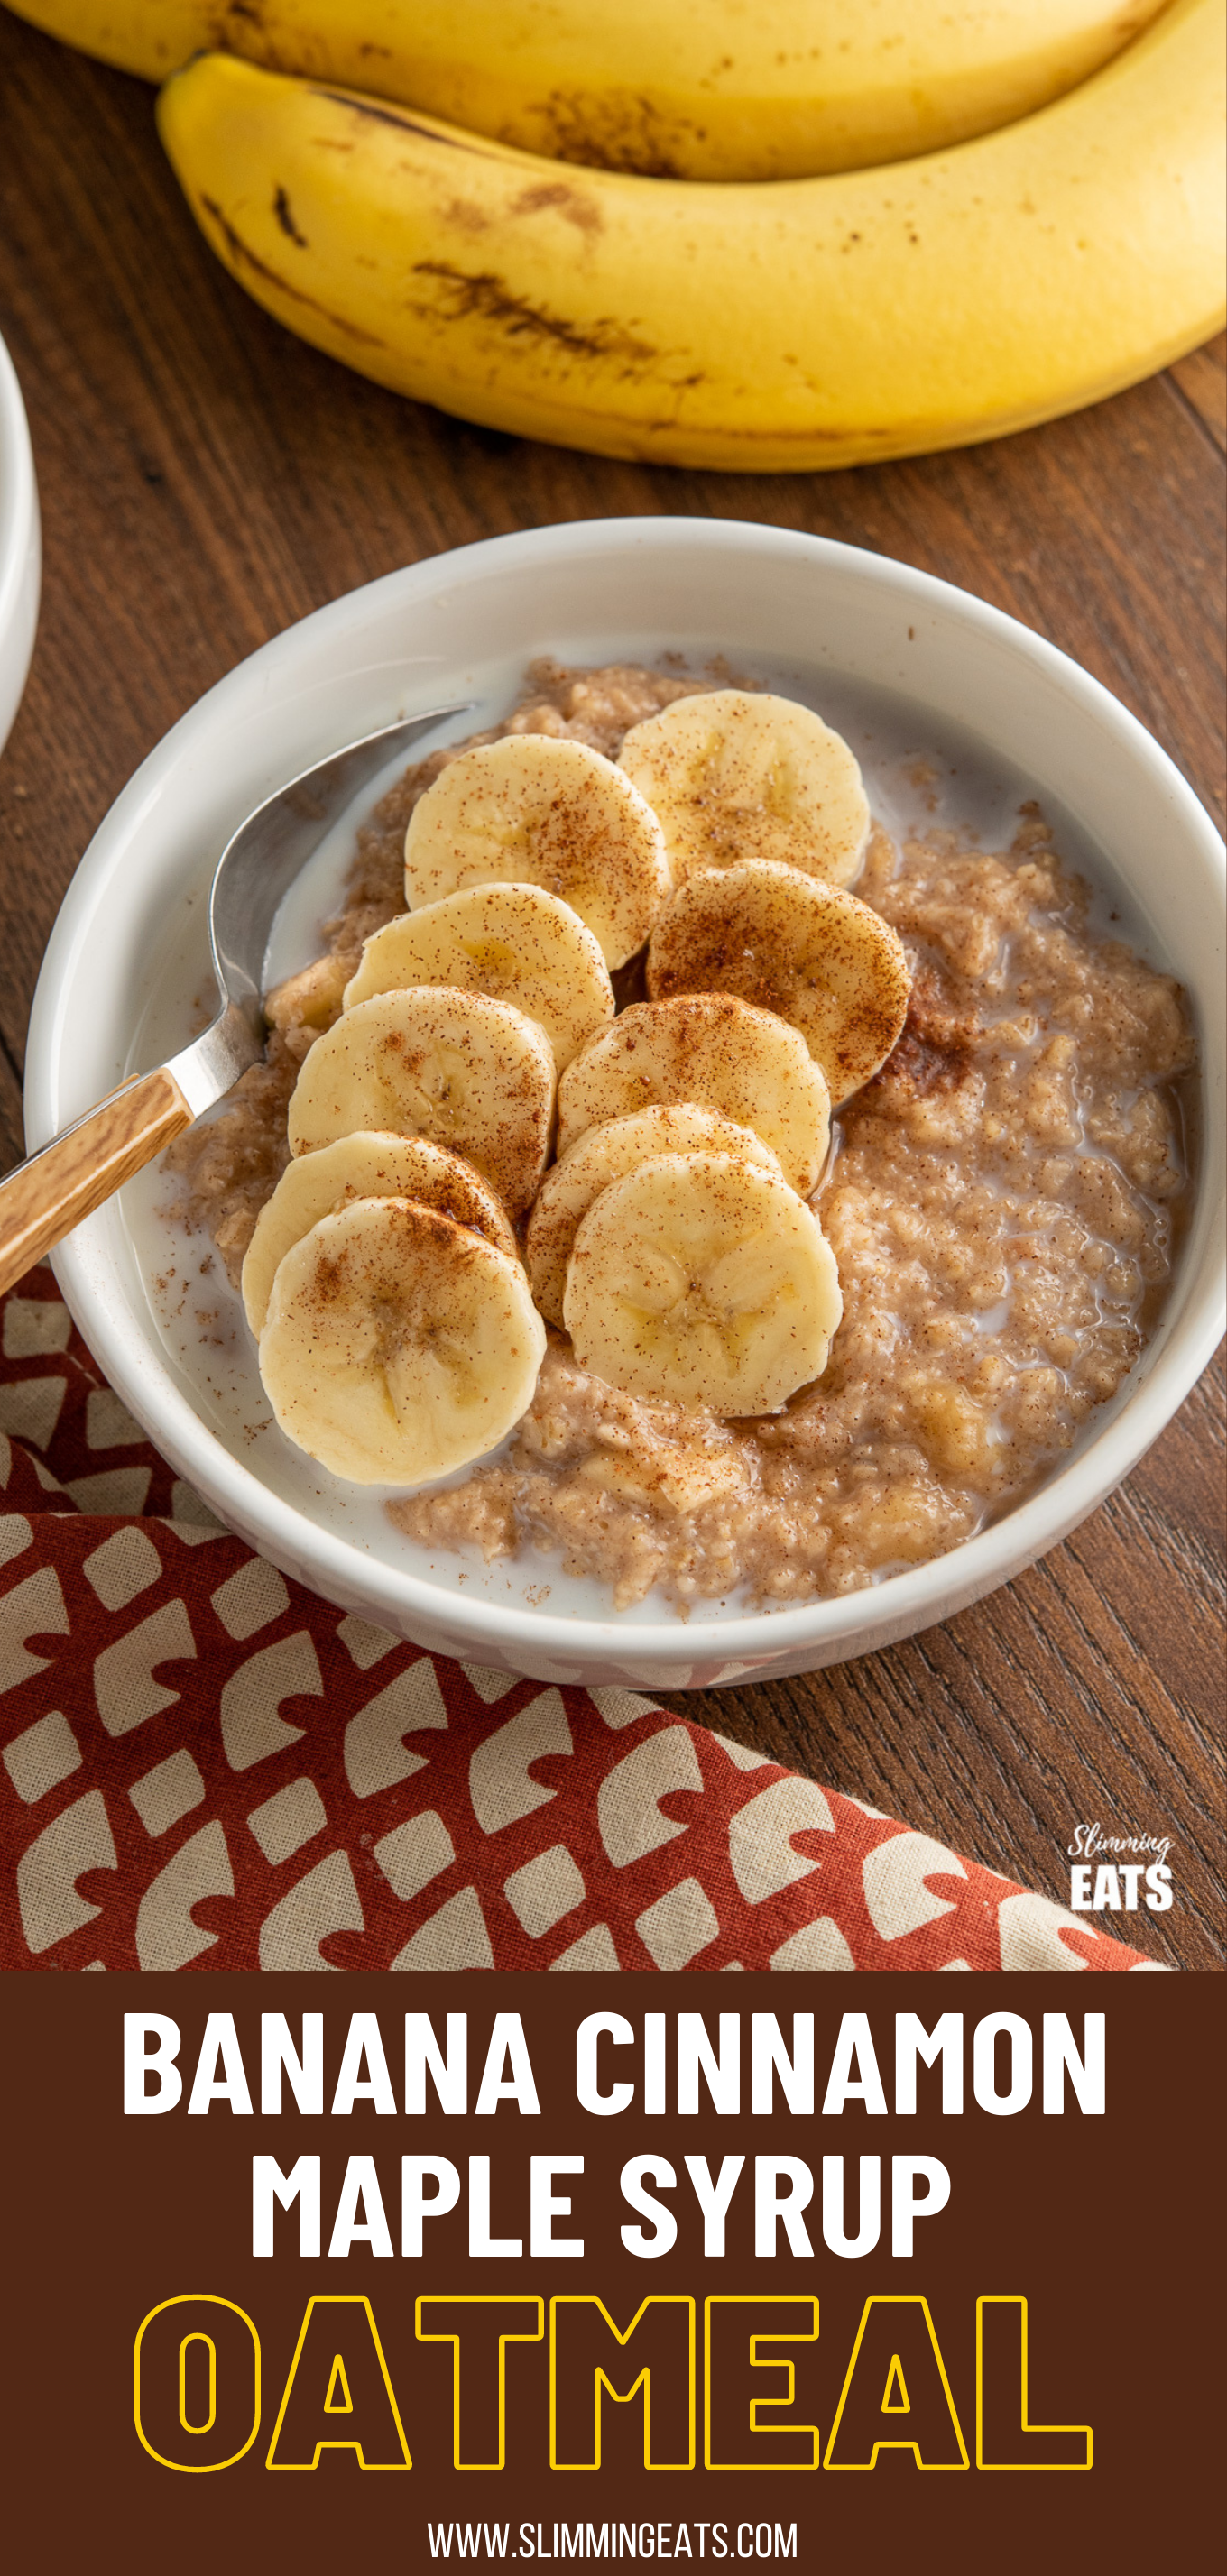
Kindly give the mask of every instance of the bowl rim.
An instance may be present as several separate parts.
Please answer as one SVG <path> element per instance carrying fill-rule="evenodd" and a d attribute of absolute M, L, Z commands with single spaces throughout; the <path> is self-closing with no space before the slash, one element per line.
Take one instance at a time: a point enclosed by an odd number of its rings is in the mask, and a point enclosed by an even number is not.
<path fill-rule="evenodd" d="M 28 420 L 17 372 L 5 341 L 0 333 L 0 646 L 25 619 L 29 628 L 25 665 L 26 670 L 33 647 L 39 568 L 39 522 L 36 475 Z M 3 740 L 3 723 L 0 709 L 0 746 Z"/>
<path fill-rule="evenodd" d="M 1210 1259 L 1205 1251 L 1176 1328 L 1142 1379 L 1066 1464 L 1055 1468 L 1033 1495 L 945 1554 L 848 1594 L 708 1619 L 640 1622 L 631 1610 L 594 1618 L 491 1601 L 384 1563 L 277 1494 L 227 1451 L 163 1366 L 155 1406 L 132 1374 L 120 1327 L 96 1286 L 79 1236 L 70 1236 L 53 1258 L 63 1293 L 99 1365 L 175 1467 L 262 1550 L 332 1599 L 361 1600 L 364 1614 L 398 1628 L 445 1623 L 498 1662 L 499 1650 L 556 1654 L 581 1665 L 641 1661 L 661 1680 L 709 1652 L 722 1667 L 748 1658 L 747 1669 L 808 1649 L 855 1653 L 858 1628 L 905 1634 L 949 1615 L 1032 1561 L 1076 1525 L 1126 1475 L 1166 1425 L 1211 1357 L 1223 1330 L 1225 1257 Z M 196 738 L 247 692 L 253 668 L 291 664 L 307 629 L 315 644 L 348 627 L 358 608 L 395 592 L 406 611 L 442 577 L 480 583 L 494 562 L 525 567 L 605 547 L 661 544 L 808 559 L 815 570 L 838 567 L 921 607 L 943 609 L 1038 666 L 1060 693 L 1132 750 L 1162 788 L 1172 817 L 1220 884 L 1227 880 L 1227 853 L 1209 815 L 1161 745 L 1107 688 L 1054 645 L 987 601 L 910 565 L 835 540 L 754 521 L 660 516 L 590 519 L 513 532 L 425 558 L 344 594 L 277 635 L 223 677 L 160 739 L 102 820 L 65 895 L 40 972 L 31 1018 L 27 1078 L 27 1128 L 37 1143 L 68 1113 L 56 1099 L 61 1028 L 56 996 L 85 931 L 84 911 L 119 863 L 127 837 Z M 1199 1191 L 1214 1193 L 1214 1174 L 1203 1169 Z"/>

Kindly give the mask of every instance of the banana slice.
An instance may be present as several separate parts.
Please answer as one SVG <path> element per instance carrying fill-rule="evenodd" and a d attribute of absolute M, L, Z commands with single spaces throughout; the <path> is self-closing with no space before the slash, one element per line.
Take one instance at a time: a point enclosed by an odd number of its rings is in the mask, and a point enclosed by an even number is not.
<path fill-rule="evenodd" d="M 367 1198 L 325 1216 L 285 1254 L 276 1273 L 259 1348 L 261 1377 L 278 1423 L 289 1439 L 335 1474 L 363 1484 L 414 1485 L 446 1474 L 492 1449 L 528 1408 L 547 1341 L 522 1268 L 496 1247 L 437 1211 L 401 1198 Z"/>
<path fill-rule="evenodd" d="M 858 765 L 847 743 L 810 709 L 783 697 L 729 690 L 684 697 L 632 729 L 624 739 L 618 760 L 661 821 L 675 885 L 695 872 L 758 857 L 785 863 L 833 883 L 844 884 L 856 876 L 867 842 L 871 819 Z"/>
<path fill-rule="evenodd" d="M 788 1020 L 802 1032 L 837 1105 L 872 1077 L 890 1055 L 904 1024 L 912 984 L 905 954 L 895 930 L 872 908 L 851 894 L 788 866 L 753 860 L 731 868 L 700 871 L 678 890 L 653 929 L 646 969 L 648 992 L 656 999 L 699 990 L 731 992 Z"/>
<path fill-rule="evenodd" d="M 360 1131 L 291 1161 L 258 1217 L 242 1270 L 242 1292 L 248 1324 L 257 1337 L 262 1329 L 276 1271 L 286 1252 L 323 1218 L 358 1199 L 389 1197 L 417 1200 L 482 1236 L 515 1261 L 519 1256 L 514 1232 L 495 1194 L 470 1163 L 424 1138 Z"/>
<path fill-rule="evenodd" d="M 817 1184 L 829 1143 L 830 1100 L 826 1080 L 800 1033 L 783 1020 L 731 995 L 703 993 L 632 1005 L 616 1018 L 611 1029 L 591 1039 L 564 1074 L 559 1089 L 559 1156 L 566 1155 L 588 1129 L 657 1103 L 698 1103 L 748 1128 L 772 1148 L 789 1183 L 806 1198 Z"/>
<path fill-rule="evenodd" d="M 546 1164 L 554 1105 L 555 1073 L 551 1044 L 537 1023 L 506 1002 L 450 987 L 419 987 L 360 1002 L 317 1040 L 306 1057 L 289 1103 L 288 1130 L 292 1155 L 309 1153 L 359 1131 L 426 1136 L 475 1164 L 513 1216 L 532 1203 Z"/>
<path fill-rule="evenodd" d="M 524 733 L 472 748 L 449 763 L 415 806 L 405 840 L 406 901 L 413 910 L 461 888 L 506 881 L 538 884 L 567 903 L 594 932 L 609 969 L 622 965 L 642 947 L 672 882 L 661 826 L 654 812 L 622 769 L 577 740 Z"/>
<path fill-rule="evenodd" d="M 820 1376 L 843 1308 L 835 1261 L 816 1217 L 780 1176 L 731 1155 L 700 1153 L 653 1158 L 604 1189 L 580 1223 L 568 1269 L 564 1313 L 578 1362 L 598 1377 L 646 1402 L 739 1417 L 777 1409 L 799 1388 Z"/>
<path fill-rule="evenodd" d="M 666 1153 L 725 1152 L 783 1176 L 775 1154 L 751 1130 L 694 1103 L 651 1107 L 588 1130 L 560 1163 L 547 1172 L 530 1217 L 525 1243 L 525 1261 L 537 1306 L 551 1324 L 562 1326 L 567 1267 L 580 1221 L 601 1190 L 643 1161 Z"/>
<path fill-rule="evenodd" d="M 392 921 L 365 942 L 360 967 L 345 988 L 346 1009 L 378 993 L 420 985 L 444 985 L 480 991 L 510 1002 L 546 1029 L 560 1072 L 592 1033 L 614 1018 L 614 995 L 597 938 L 567 903 L 535 884 L 498 884 L 463 889 Z"/>

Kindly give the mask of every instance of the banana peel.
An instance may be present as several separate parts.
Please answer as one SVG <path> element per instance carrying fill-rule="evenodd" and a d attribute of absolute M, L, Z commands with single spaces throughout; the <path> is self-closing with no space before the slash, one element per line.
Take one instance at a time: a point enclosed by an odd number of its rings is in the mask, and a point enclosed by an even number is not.
<path fill-rule="evenodd" d="M 1208 338 L 1224 321 L 1224 13 L 1221 0 L 1177 0 L 1136 42 L 1068 96 L 998 132 L 902 164 L 801 180 L 721 185 L 565 167 L 358 93 L 268 72 L 226 55 L 203 55 L 168 82 L 157 104 L 160 135 L 198 224 L 237 282 L 292 331 L 377 382 L 479 424 L 616 457 L 740 471 L 830 469 L 1000 437 L 1109 396 Z"/>
<path fill-rule="evenodd" d="M 270 68 L 387 97 L 543 157 L 658 176 L 721 180 L 774 179 L 869 165 L 939 148 L 1028 114 L 1088 76 L 1148 24 L 1163 0 L 853 0 L 673 0 L 462 0 L 257 0 L 11 0 L 17 14 L 85 51 L 160 83 L 199 50 L 226 50 Z"/>

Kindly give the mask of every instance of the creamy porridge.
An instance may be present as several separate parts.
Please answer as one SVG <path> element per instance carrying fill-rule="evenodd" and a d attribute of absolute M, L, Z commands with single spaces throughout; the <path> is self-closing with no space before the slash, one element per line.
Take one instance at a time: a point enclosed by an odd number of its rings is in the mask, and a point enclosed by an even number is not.
<path fill-rule="evenodd" d="M 737 1423 L 637 1401 L 582 1371 L 564 1334 L 553 1329 L 533 1400 L 503 1451 L 456 1486 L 413 1494 L 388 1506 L 401 1529 L 433 1550 L 479 1549 L 487 1559 L 538 1549 L 609 1585 L 619 1608 L 657 1589 L 679 1609 L 739 1590 L 763 1605 L 843 1593 L 945 1552 L 1021 1498 L 1060 1457 L 1091 1410 L 1111 1397 L 1142 1348 L 1163 1297 L 1186 1178 L 1178 1081 L 1195 1054 L 1180 987 L 1088 927 L 1089 890 L 1062 867 L 1039 811 L 1029 808 L 1005 854 L 986 854 L 943 832 L 896 843 L 875 829 L 854 892 L 900 934 L 914 979 L 906 1027 L 883 1069 L 836 1114 L 830 1160 L 812 1200 L 837 1261 L 844 1311 L 824 1375 L 771 1417 Z M 226 1110 L 170 1148 L 191 1223 L 206 1225 L 235 1284 L 257 1216 L 288 1160 L 286 1105 L 309 1047 L 334 1018 L 365 938 L 403 909 L 403 836 L 415 804 L 455 751 L 443 751 L 410 770 L 363 831 L 326 957 L 272 1000 L 267 1061 L 244 1077 Z M 529 697 L 497 731 L 573 737 L 614 759 L 627 729 L 702 683 L 627 667 L 574 674 L 538 664 Z M 614 976 L 620 1006 L 642 997 L 641 960 Z"/>

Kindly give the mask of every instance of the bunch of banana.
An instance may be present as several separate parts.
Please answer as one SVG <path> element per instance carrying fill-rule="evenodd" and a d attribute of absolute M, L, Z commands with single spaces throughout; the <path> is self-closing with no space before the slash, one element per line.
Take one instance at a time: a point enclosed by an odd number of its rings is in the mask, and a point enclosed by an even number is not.
<path fill-rule="evenodd" d="M 247 291 L 299 334 L 385 384 L 494 427 L 606 453 L 739 470 L 837 466 L 1003 434 L 1114 392 L 1206 337 L 1223 319 L 1223 17 L 1221 0 L 1177 0 L 1132 47 L 1059 102 L 992 135 L 910 162 L 830 177 L 728 186 L 561 168 L 430 120 L 211 54 L 190 65 L 163 90 L 158 117 L 165 145 L 206 236 Z"/>
<path fill-rule="evenodd" d="M 624 750 L 658 806 L 615 764 L 569 740 L 523 734 L 459 753 L 417 803 L 405 838 L 406 913 L 369 937 L 336 1019 L 309 1044 L 289 1107 L 290 1165 L 260 1216 L 243 1267 L 243 1295 L 272 1409 L 286 1434 L 335 1472 L 363 1482 L 414 1484 L 465 1463 L 499 1441 L 531 1401 L 548 1321 L 568 1331 L 581 1367 L 644 1402 L 732 1417 L 773 1409 L 822 1372 L 842 1308 L 835 1262 L 810 1205 L 828 1150 L 831 1103 L 872 1077 L 900 1034 L 910 985 L 895 932 L 846 888 L 865 846 L 869 815 L 854 755 L 813 713 L 779 697 L 717 691 L 682 700 L 628 734 Z M 615 1016 L 608 969 L 646 941 L 650 999 Z M 528 1218 L 522 1262 L 507 1212 Z M 557 1081 L 557 1162 L 547 1171 Z M 735 861 L 738 844 L 773 855 Z"/>
<path fill-rule="evenodd" d="M 285 0 L 255 9 L 174 0 L 33 0 L 28 13 L 116 58 L 159 73 L 193 41 L 235 46 L 191 59 L 163 88 L 158 121 L 167 152 L 205 235 L 238 282 L 291 330 L 380 383 L 492 427 L 611 455 L 747 471 L 836 467 L 1000 436 L 1119 391 L 1208 337 L 1223 321 L 1223 0 L 1173 0 L 1160 12 L 1041 0 L 954 9 L 894 0 L 850 10 L 844 0 L 667 12 L 650 0 L 478 0 L 460 12 L 438 0 Z M 956 74 L 983 41 L 1000 82 L 969 109 Z M 407 109 L 336 85 L 346 79 L 406 93 Z M 840 86 L 844 65 L 867 105 L 860 127 Z M 777 86 L 829 114 L 784 116 Z M 625 135 L 630 64 L 641 140 Z M 678 58 L 691 67 L 685 98 L 670 85 Z M 1037 77 L 1012 86 L 1004 70 L 1022 59 Z"/>
<path fill-rule="evenodd" d="M 462 0 L 220 0 L 11 0 L 18 15 L 113 64 L 160 82 L 202 50 L 228 51 L 271 69 L 396 100 L 521 150 L 557 160 L 657 176 L 734 181 L 794 177 L 864 166 L 941 148 L 1034 111 L 1095 71 L 1150 21 L 1163 0 L 854 0 L 704 0 L 662 9 L 658 0 Z"/>

